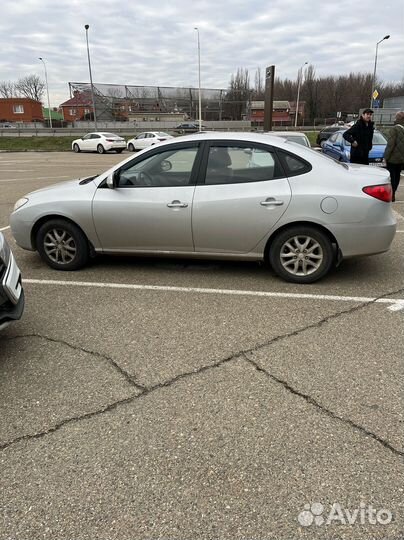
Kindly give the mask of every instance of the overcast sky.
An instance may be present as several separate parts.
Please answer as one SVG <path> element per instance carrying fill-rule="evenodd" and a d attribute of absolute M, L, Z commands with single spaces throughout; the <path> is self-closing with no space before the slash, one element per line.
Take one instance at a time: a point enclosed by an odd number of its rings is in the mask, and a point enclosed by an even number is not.
<path fill-rule="evenodd" d="M 404 77 L 404 0 L 340 0 L 332 2 L 321 0 L 205 0 L 139 0 L 135 2 L 110 0 L 0 0 L 0 80 L 14 80 L 33 73 L 44 78 L 44 69 L 37 57 L 42 56 L 47 64 L 51 105 L 56 106 L 69 97 L 68 81 L 85 82 L 89 79 L 84 24 L 88 24 L 93 79 L 95 83 L 198 87 L 198 69 L 197 34 L 193 27 L 199 27 L 201 46 L 201 68 L 202 88 L 227 88 L 231 76 L 240 67 L 249 68 L 252 83 L 256 69 L 275 64 L 277 77 L 296 79 L 299 67 L 306 61 L 313 65 L 318 76 L 344 74 L 351 72 L 373 72 L 376 42 L 389 33 L 392 37 L 379 45 L 377 75 L 385 81 L 401 81 Z"/>

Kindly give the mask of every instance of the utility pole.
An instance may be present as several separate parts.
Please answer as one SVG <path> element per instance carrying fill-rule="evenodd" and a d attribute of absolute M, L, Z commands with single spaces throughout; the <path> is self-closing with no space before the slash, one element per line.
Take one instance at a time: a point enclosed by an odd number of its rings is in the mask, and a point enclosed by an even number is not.
<path fill-rule="evenodd" d="M 88 38 L 88 32 L 89 26 L 87 23 L 85 26 L 86 33 L 87 51 L 88 58 L 89 72 L 90 78 L 91 90 L 93 109 L 94 122 L 95 126 L 95 131 L 98 131 L 97 124 L 96 110 L 95 106 L 94 89 L 92 77 L 92 76 L 89 47 Z"/>
<path fill-rule="evenodd" d="M 275 66 L 273 65 L 266 68 L 265 85 L 264 115 L 264 131 L 272 131 L 272 123 L 273 101 L 273 95 L 275 72 Z"/>

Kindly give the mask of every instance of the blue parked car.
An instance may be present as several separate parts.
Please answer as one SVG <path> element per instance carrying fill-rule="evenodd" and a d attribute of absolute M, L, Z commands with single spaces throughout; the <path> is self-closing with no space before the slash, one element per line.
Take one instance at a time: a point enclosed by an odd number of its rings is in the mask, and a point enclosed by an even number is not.
<path fill-rule="evenodd" d="M 351 147 L 350 143 L 345 140 L 342 135 L 345 130 L 340 130 L 331 135 L 327 141 L 323 141 L 322 152 L 338 161 L 345 162 L 350 162 L 350 153 Z M 383 158 L 384 152 L 387 144 L 387 140 L 381 132 L 375 130 L 373 138 L 373 147 L 369 154 L 369 165 L 378 166 L 384 166 L 385 164 Z"/>

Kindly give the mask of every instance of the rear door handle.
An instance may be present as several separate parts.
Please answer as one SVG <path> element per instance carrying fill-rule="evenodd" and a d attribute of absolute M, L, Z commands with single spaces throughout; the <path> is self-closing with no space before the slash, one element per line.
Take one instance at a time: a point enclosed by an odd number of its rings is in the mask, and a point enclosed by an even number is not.
<path fill-rule="evenodd" d="M 178 200 L 175 200 L 170 203 L 167 204 L 167 207 L 172 208 L 184 208 L 188 207 L 188 204 L 186 203 L 182 203 L 182 202 Z"/>
<path fill-rule="evenodd" d="M 284 203 L 284 201 L 273 199 L 275 198 L 268 198 L 264 201 L 262 201 L 261 200 L 260 205 L 265 206 L 282 206 Z"/>

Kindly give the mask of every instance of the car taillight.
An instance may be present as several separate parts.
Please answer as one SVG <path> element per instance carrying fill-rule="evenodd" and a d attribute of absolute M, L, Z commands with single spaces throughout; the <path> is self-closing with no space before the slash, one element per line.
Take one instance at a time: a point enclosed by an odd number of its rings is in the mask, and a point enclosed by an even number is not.
<path fill-rule="evenodd" d="M 106 139 L 107 142 L 115 142 L 115 139 Z"/>
<path fill-rule="evenodd" d="M 164 138 L 158 138 L 158 141 L 161 142 L 167 140 Z"/>
<path fill-rule="evenodd" d="M 392 189 L 391 184 L 382 184 L 378 185 L 367 186 L 362 189 L 363 192 L 373 197 L 385 202 L 392 202 Z"/>

